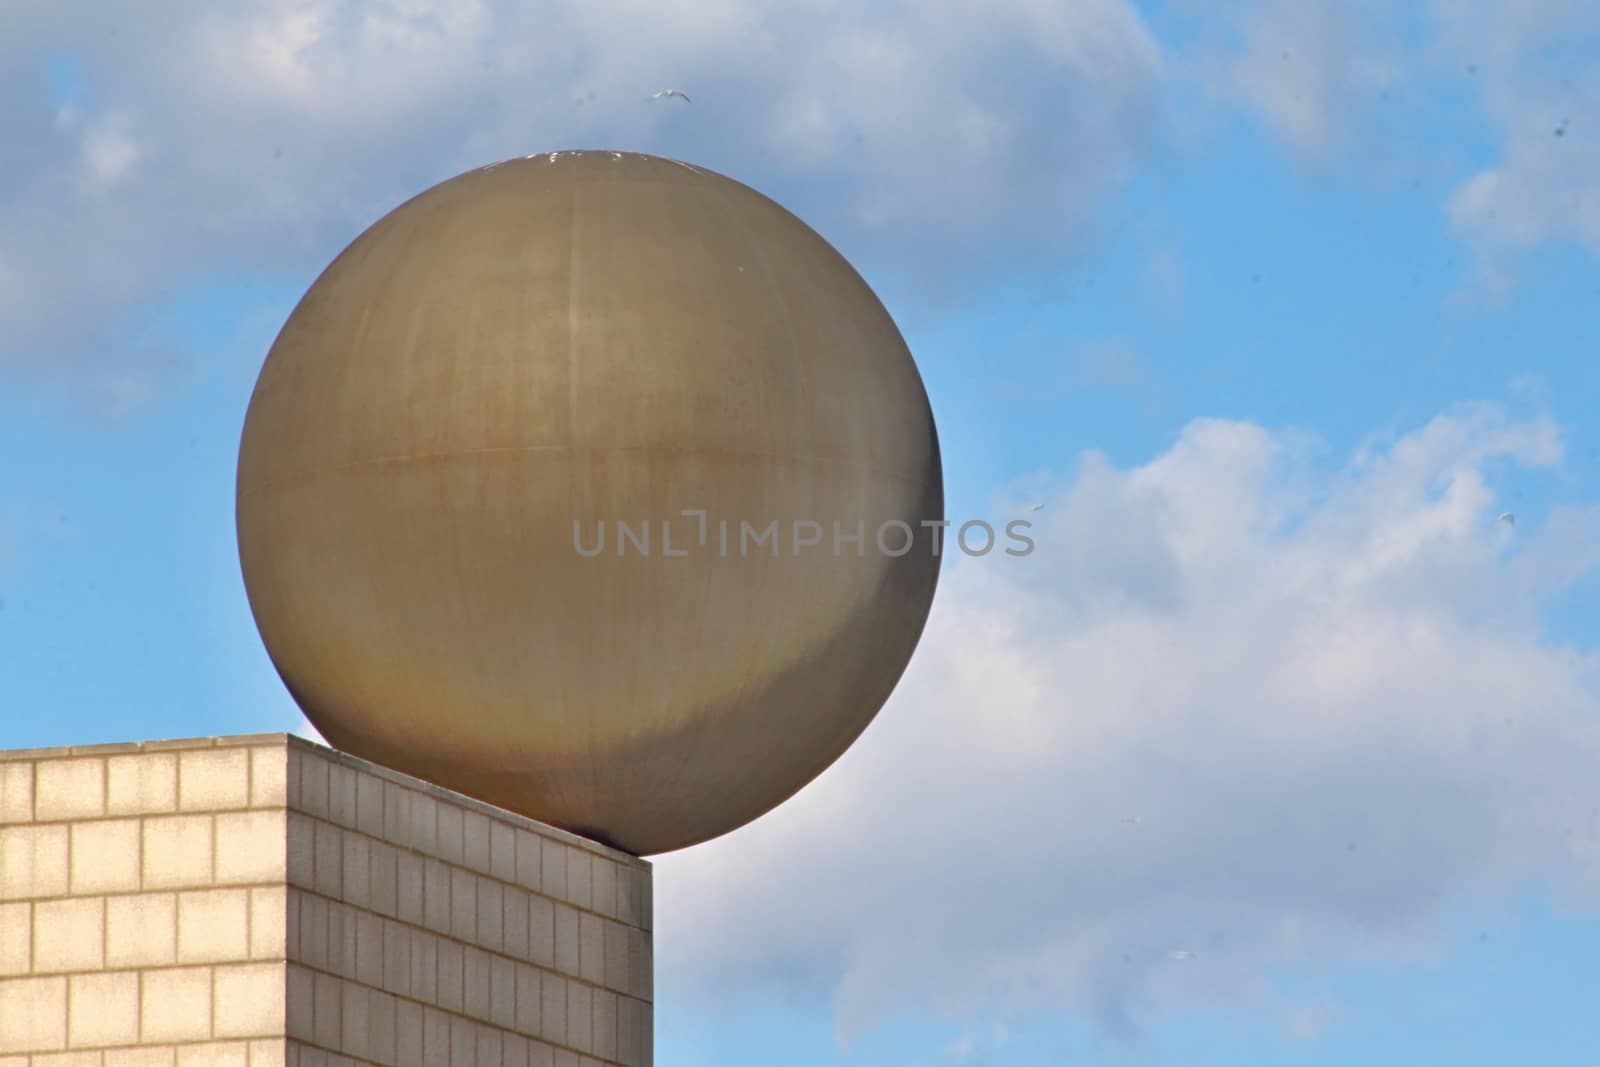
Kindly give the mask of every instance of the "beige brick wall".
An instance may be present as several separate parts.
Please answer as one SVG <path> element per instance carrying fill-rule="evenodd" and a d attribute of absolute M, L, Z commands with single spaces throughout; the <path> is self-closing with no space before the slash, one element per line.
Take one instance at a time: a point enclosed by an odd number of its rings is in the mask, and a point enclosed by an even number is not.
<path fill-rule="evenodd" d="M 390 1067 L 647 1067 L 652 1061 L 651 869 L 648 863 L 359 760 L 281 734 L 0 753 L 0 1067 L 348 1067 L 357 1063 Z"/>

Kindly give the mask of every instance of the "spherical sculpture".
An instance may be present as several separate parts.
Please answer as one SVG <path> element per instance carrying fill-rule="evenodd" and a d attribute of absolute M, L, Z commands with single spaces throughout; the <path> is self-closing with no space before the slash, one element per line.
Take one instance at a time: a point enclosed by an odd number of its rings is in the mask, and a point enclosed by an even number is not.
<path fill-rule="evenodd" d="M 693 166 L 643 155 L 585 150 L 507 161 L 445 181 L 396 209 L 356 239 L 320 276 L 286 322 L 263 367 L 244 426 L 237 482 L 237 526 L 245 587 L 268 653 L 309 720 L 338 748 L 641 855 L 681 848 L 734 829 L 784 801 L 839 757 L 886 701 L 920 637 L 936 584 L 943 485 L 934 423 L 917 369 L 890 316 L 848 263 L 806 224 L 748 187 Z"/>

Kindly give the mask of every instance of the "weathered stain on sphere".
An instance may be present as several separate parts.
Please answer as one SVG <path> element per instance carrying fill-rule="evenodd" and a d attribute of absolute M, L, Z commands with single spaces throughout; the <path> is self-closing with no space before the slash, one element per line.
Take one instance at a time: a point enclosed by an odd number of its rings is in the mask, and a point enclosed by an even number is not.
<path fill-rule="evenodd" d="M 925 521 L 944 517 L 939 452 L 926 392 L 897 328 L 868 286 L 830 245 L 785 209 L 733 180 L 671 160 L 599 150 L 536 156 L 475 170 L 431 188 L 374 224 L 325 270 L 292 313 L 264 364 L 243 429 L 237 488 L 238 541 L 247 593 L 269 655 L 310 721 L 338 748 L 643 855 L 684 847 L 736 828 L 782 802 L 838 758 L 883 705 L 910 657 L 928 613 L 939 568 Z M 785 533 L 780 556 L 737 551 L 740 522 L 761 528 L 774 519 Z M 913 550 L 894 556 L 874 545 L 874 531 L 894 520 L 917 531 Z M 617 551 L 617 522 L 652 524 L 653 552 Z M 788 532 L 795 521 L 819 523 L 823 543 L 795 554 Z M 575 550 L 574 522 L 590 548 L 602 521 L 612 540 L 592 558 Z M 703 546 L 687 508 L 706 511 L 710 535 Z M 727 554 L 718 551 L 718 519 L 734 530 Z M 670 520 L 674 554 L 662 554 L 661 522 Z"/>

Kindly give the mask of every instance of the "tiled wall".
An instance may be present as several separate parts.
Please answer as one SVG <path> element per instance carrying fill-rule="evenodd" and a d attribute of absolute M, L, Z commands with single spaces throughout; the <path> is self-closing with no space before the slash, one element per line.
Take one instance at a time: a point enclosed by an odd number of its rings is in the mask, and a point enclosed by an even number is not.
<path fill-rule="evenodd" d="M 390 1067 L 646 1067 L 652 1059 L 650 867 L 644 862 L 441 789 L 283 735 L 0 753 L 0 1067 L 292 1067 L 370 1063 Z"/>

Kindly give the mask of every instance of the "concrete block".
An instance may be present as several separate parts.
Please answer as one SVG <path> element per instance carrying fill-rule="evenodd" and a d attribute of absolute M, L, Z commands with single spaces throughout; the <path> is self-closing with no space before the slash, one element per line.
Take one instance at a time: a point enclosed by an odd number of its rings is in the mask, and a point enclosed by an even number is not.
<path fill-rule="evenodd" d="M 286 966 L 283 962 L 233 964 L 216 967 L 214 972 L 213 1033 L 218 1038 L 271 1037 L 281 1033 L 287 1004 L 287 985 Z"/>
<path fill-rule="evenodd" d="M 452 1012 L 464 1011 L 465 967 L 465 947 L 459 943 L 442 937 L 437 943 L 438 975 L 438 984 L 436 992 L 436 1002 L 438 1006 Z"/>
<path fill-rule="evenodd" d="M 108 898 L 106 902 L 106 966 L 113 968 L 136 968 L 171 965 L 177 958 L 177 903 L 175 893 L 147 893 L 135 896 L 120 896 Z"/>
<path fill-rule="evenodd" d="M 335 899 L 342 897 L 342 876 L 344 859 L 343 848 L 343 833 L 337 826 L 319 821 L 314 824 L 314 888 L 319 894 Z"/>
<path fill-rule="evenodd" d="M 593 1016 L 592 989 L 580 983 L 567 982 L 567 1044 L 581 1052 L 593 1052 Z"/>
<path fill-rule="evenodd" d="M 310 890 L 315 888 L 315 820 L 297 812 L 287 813 L 286 868 L 287 880 L 290 885 L 303 889 Z"/>
<path fill-rule="evenodd" d="M 249 1041 L 248 1067 L 288 1067 L 287 1060 L 288 1053 L 286 1041 L 282 1037 L 269 1039 Z"/>
<path fill-rule="evenodd" d="M 563 901 L 567 899 L 567 857 L 570 850 L 567 846 L 545 838 L 541 843 L 542 865 L 541 881 L 542 892 L 551 897 Z"/>
<path fill-rule="evenodd" d="M 464 810 L 453 804 L 441 801 L 437 805 L 438 834 L 435 846 L 436 854 L 447 862 L 456 865 L 463 863 L 464 833 Z"/>
<path fill-rule="evenodd" d="M 39 821 L 68 820 L 100 817 L 105 814 L 105 760 L 97 758 L 70 758 L 38 761 L 35 765 L 34 816 Z"/>
<path fill-rule="evenodd" d="M 396 1067 L 423 1067 L 423 1006 L 413 1001 L 401 1000 L 397 1002 L 396 1047 Z"/>
<path fill-rule="evenodd" d="M 543 1009 L 543 994 L 541 984 L 541 972 L 524 963 L 515 966 L 515 988 L 513 1029 L 530 1037 L 538 1037 L 542 1032 L 541 1021 Z"/>
<path fill-rule="evenodd" d="M 343 1012 L 342 995 L 345 983 L 336 977 L 318 973 L 313 976 L 313 1002 L 312 1021 L 315 1043 L 329 1049 L 342 1048 L 342 1028 Z"/>
<path fill-rule="evenodd" d="M 36 902 L 33 909 L 33 960 L 35 973 L 64 972 L 98 970 L 104 966 L 105 926 L 105 902 L 102 897 L 74 898 Z"/>
<path fill-rule="evenodd" d="M 540 895 L 530 896 L 529 922 L 530 956 L 532 961 L 542 967 L 550 968 L 555 966 L 555 904 L 550 898 Z"/>
<path fill-rule="evenodd" d="M 592 855 L 582 849 L 568 848 L 567 863 L 567 888 L 566 899 L 575 906 L 586 909 L 592 908 Z"/>
<path fill-rule="evenodd" d="M 638 879 L 637 872 L 631 868 L 619 865 L 616 869 L 616 883 L 615 917 L 620 921 L 633 926 L 638 926 L 640 919 L 638 903 Z"/>
<path fill-rule="evenodd" d="M 481 1025 L 477 1030 L 477 1051 L 476 1061 L 479 1067 L 502 1067 L 503 1047 L 502 1034 L 499 1030 Z"/>
<path fill-rule="evenodd" d="M 464 809 L 462 814 L 463 826 L 463 851 L 462 862 L 470 869 L 480 874 L 487 875 L 492 874 L 490 821 L 483 813 Z"/>
<path fill-rule="evenodd" d="M 34 808 L 34 762 L 21 760 L 0 761 L 0 825 L 33 821 Z"/>
<path fill-rule="evenodd" d="M 177 754 L 169 752 L 112 756 L 107 759 L 107 814 L 116 816 L 174 813 L 177 808 Z"/>
<path fill-rule="evenodd" d="M 176 1067 L 176 1049 L 171 1046 L 146 1047 L 129 1047 L 105 1050 L 103 1054 L 103 1067 Z"/>
<path fill-rule="evenodd" d="M 438 986 L 439 964 L 438 959 L 439 939 L 425 931 L 411 930 L 410 979 L 411 995 L 414 999 L 431 1004 L 439 1003 Z"/>
<path fill-rule="evenodd" d="M 69 979 L 68 1043 L 71 1048 L 91 1048 L 136 1044 L 139 1040 L 140 1002 L 139 997 L 140 975 L 132 971 L 72 975 Z"/>
<path fill-rule="evenodd" d="M 591 1050 L 594 1055 L 604 1060 L 615 1061 L 618 1051 L 618 996 L 606 990 L 592 990 L 592 1021 Z"/>
<path fill-rule="evenodd" d="M 629 929 L 629 940 L 630 994 L 640 999 L 648 1001 L 653 999 L 653 962 L 651 937 L 642 930 Z"/>
<path fill-rule="evenodd" d="M 391 995 L 373 990 L 369 995 L 368 1015 L 369 1021 L 369 1032 L 367 1040 L 368 1058 L 384 1067 L 394 1067 L 397 1057 L 397 999 Z"/>
<path fill-rule="evenodd" d="M 288 960 L 296 961 L 301 959 L 301 914 L 303 906 L 302 898 L 304 894 L 302 890 L 285 887 L 286 905 L 286 933 L 285 956 Z"/>
<path fill-rule="evenodd" d="M 356 785 L 355 826 L 361 833 L 374 838 L 382 838 L 384 825 L 384 781 L 373 774 L 356 772 Z"/>
<path fill-rule="evenodd" d="M 542 874 L 542 840 L 538 835 L 523 829 L 516 829 L 516 843 L 517 883 L 529 892 L 541 892 L 543 887 Z"/>
<path fill-rule="evenodd" d="M 13 825 L 0 828 L 0 900 L 59 896 L 67 893 L 69 864 L 68 831 L 66 826 Z"/>
<path fill-rule="evenodd" d="M 357 971 L 357 911 L 339 902 L 330 902 L 328 908 L 329 958 L 330 969 L 342 978 L 355 979 Z"/>
<path fill-rule="evenodd" d="M 477 900 L 476 905 L 476 943 L 493 952 L 503 952 L 504 940 L 503 925 L 504 919 L 503 890 L 500 884 L 487 878 L 477 878 L 476 883 Z"/>
<path fill-rule="evenodd" d="M 396 917 L 407 923 L 418 926 L 424 924 L 424 894 L 425 884 L 423 859 L 414 853 L 407 851 L 397 851 L 396 856 Z"/>
<path fill-rule="evenodd" d="M 579 913 L 568 905 L 556 903 L 554 907 L 555 942 L 555 968 L 565 974 L 577 976 L 580 972 L 580 928 Z"/>
<path fill-rule="evenodd" d="M 375 988 L 382 987 L 384 972 L 383 960 L 384 938 L 384 918 L 369 911 L 357 910 L 353 916 L 355 931 L 354 943 L 355 953 L 355 979 L 365 985 Z"/>
<path fill-rule="evenodd" d="M 31 1058 L 32 1067 L 102 1067 L 102 1053 L 98 1051 L 84 1050 L 79 1051 L 37 1054 Z"/>
<path fill-rule="evenodd" d="M 568 982 L 560 976 L 546 971 L 540 975 L 541 1004 L 540 1009 L 539 1037 L 553 1044 L 564 1044 L 567 1038 L 566 1027 L 568 1012 L 567 990 Z"/>
<path fill-rule="evenodd" d="M 490 872 L 495 879 L 507 883 L 516 883 L 517 877 L 516 828 L 496 819 L 490 825 Z"/>
<path fill-rule="evenodd" d="M 291 762 L 299 769 L 299 800 L 298 809 L 305 814 L 320 819 L 329 819 L 329 778 L 330 764 L 321 755 L 292 750 Z M 292 767 L 290 772 L 292 777 L 296 768 Z"/>
<path fill-rule="evenodd" d="M 415 791 L 409 791 L 409 795 L 411 847 L 425 855 L 438 855 L 438 802 L 431 796 Z"/>
<path fill-rule="evenodd" d="M 283 808 L 289 804 L 288 776 L 290 756 L 287 745 L 271 745 L 250 749 L 250 806 L 258 808 Z"/>
<path fill-rule="evenodd" d="M 249 891 L 244 889 L 219 889 L 178 893 L 178 963 L 190 964 L 245 960 L 250 957 Z"/>
<path fill-rule="evenodd" d="M 334 953 L 329 932 L 329 919 L 330 901 L 310 893 L 297 892 L 299 919 L 299 946 L 296 961 L 320 970 L 332 970 Z"/>
<path fill-rule="evenodd" d="M 346 983 L 341 992 L 342 1002 L 341 1051 L 353 1057 L 363 1060 L 371 1060 L 370 1041 L 370 991 L 362 986 Z"/>
<path fill-rule="evenodd" d="M 356 782 L 358 771 L 341 763 L 334 763 L 329 766 L 328 818 L 343 828 L 352 829 L 356 828 L 356 807 L 357 793 Z"/>
<path fill-rule="evenodd" d="M 424 875 L 423 926 L 438 933 L 447 933 L 451 930 L 450 867 L 438 860 L 430 858 L 424 860 Z"/>
<path fill-rule="evenodd" d="M 604 939 L 604 919 L 590 912 L 584 912 L 579 914 L 579 961 L 578 976 L 589 982 L 599 984 L 603 982 L 605 970 Z"/>
<path fill-rule="evenodd" d="M 491 995 L 491 976 L 490 955 L 475 946 L 468 945 L 463 947 L 463 1013 L 477 1019 L 486 1020 L 490 1018 L 492 1002 Z"/>
<path fill-rule="evenodd" d="M 469 870 L 452 867 L 450 893 L 451 909 L 450 932 L 453 937 L 465 942 L 474 942 L 477 936 L 477 901 L 476 878 Z"/>
<path fill-rule="evenodd" d="M 445 1067 L 608 1067 L 648 1067 L 649 978 L 648 869 L 574 844 L 430 787 L 413 788 L 351 758 L 328 756 L 278 734 L 253 738 L 42 751 L 0 762 L 0 1034 L 2 1067 L 434 1067 L 429 1052 L 443 1050 Z"/>
<path fill-rule="evenodd" d="M 0 980 L 0 1053 L 32 1052 L 65 1050 L 67 1038 L 67 979 L 62 976 L 37 978 L 21 978 Z"/>
<path fill-rule="evenodd" d="M 617 890 L 617 864 L 600 856 L 591 856 L 592 896 L 590 907 L 599 914 L 608 918 L 617 918 L 619 913 L 616 900 Z"/>
<path fill-rule="evenodd" d="M 75 823 L 70 826 L 70 893 L 77 894 L 136 892 L 141 887 L 140 820 L 129 818 Z"/>
<path fill-rule="evenodd" d="M 517 963 L 504 956 L 489 956 L 489 992 L 487 1017 L 492 1024 L 503 1029 L 514 1029 L 516 1025 L 517 981 Z"/>
<path fill-rule="evenodd" d="M 366 909 L 371 905 L 371 849 L 369 839 L 358 832 L 345 832 L 343 836 L 343 859 L 341 895 L 345 901 L 355 907 Z"/>
<path fill-rule="evenodd" d="M 450 1067 L 478 1067 L 476 1058 L 477 1042 L 477 1027 L 468 1019 L 454 1016 L 450 1021 Z"/>
<path fill-rule="evenodd" d="M 288 891 L 286 886 L 279 885 L 249 889 L 250 913 L 249 957 L 254 960 L 283 960 L 289 956 L 288 931 Z"/>
<path fill-rule="evenodd" d="M 411 846 L 411 812 L 410 801 L 411 791 L 396 783 L 384 781 L 383 785 L 384 801 L 384 815 L 383 836 L 386 841 L 398 847 L 406 848 Z"/>
<path fill-rule="evenodd" d="M 399 922 L 386 920 L 383 924 L 383 976 L 381 988 L 396 996 L 409 996 L 411 991 L 410 982 L 412 932 Z"/>
<path fill-rule="evenodd" d="M 249 786 L 250 754 L 248 749 L 235 748 L 186 751 L 179 753 L 179 810 L 188 812 L 229 810 L 247 807 L 250 803 Z"/>
<path fill-rule="evenodd" d="M 147 971 L 142 976 L 141 1003 L 141 1039 L 147 1042 L 182 1042 L 208 1039 L 211 1035 L 212 990 L 210 967 L 187 968 Z"/>
<path fill-rule="evenodd" d="M 266 809 L 215 815 L 216 842 L 215 881 L 219 884 L 237 885 L 244 884 L 280 883 L 286 880 L 288 860 L 288 831 L 286 810 Z"/>
<path fill-rule="evenodd" d="M 0 904 L 0 978 L 28 974 L 32 969 L 32 903 L 25 901 Z"/>
<path fill-rule="evenodd" d="M 507 955 L 519 960 L 530 959 L 529 932 L 529 894 L 513 886 L 502 888 L 502 951 Z"/>
<path fill-rule="evenodd" d="M 429 1066 L 450 1064 L 450 1016 L 434 1008 L 425 1007 L 423 1013 L 422 1061 Z"/>
<path fill-rule="evenodd" d="M 398 907 L 397 852 L 394 846 L 379 840 L 372 840 L 368 842 L 370 854 L 369 875 L 369 907 L 378 914 L 390 918 L 396 917 Z"/>
<path fill-rule="evenodd" d="M 249 1067 L 249 1046 L 247 1042 L 208 1042 L 201 1044 L 181 1046 L 176 1051 L 176 1067 Z"/>
<path fill-rule="evenodd" d="M 209 886 L 212 878 L 213 840 L 213 823 L 211 815 L 182 815 L 147 818 L 143 821 L 142 834 L 143 887 L 147 889 Z"/>
<path fill-rule="evenodd" d="M 315 973 L 307 968 L 291 963 L 286 966 L 286 1037 L 293 1040 L 312 1041 L 315 1037 L 314 1025 L 315 1005 Z"/>
<path fill-rule="evenodd" d="M 623 993 L 630 992 L 631 980 L 628 957 L 628 928 L 621 923 L 613 920 L 605 920 L 602 934 L 604 959 L 602 983 L 606 988 Z"/>
<path fill-rule="evenodd" d="M 638 1009 L 638 1002 L 626 996 L 617 998 L 617 1060 L 626 1067 L 641 1067 Z"/>

